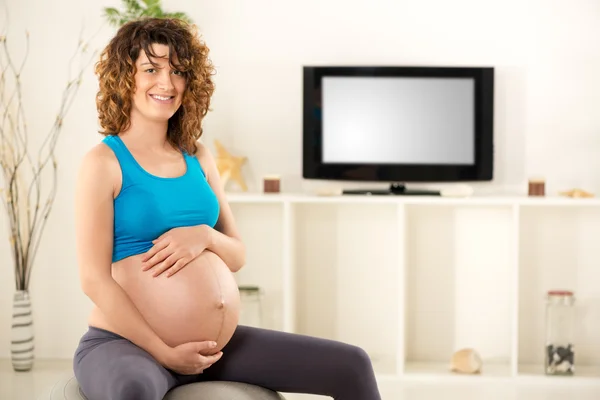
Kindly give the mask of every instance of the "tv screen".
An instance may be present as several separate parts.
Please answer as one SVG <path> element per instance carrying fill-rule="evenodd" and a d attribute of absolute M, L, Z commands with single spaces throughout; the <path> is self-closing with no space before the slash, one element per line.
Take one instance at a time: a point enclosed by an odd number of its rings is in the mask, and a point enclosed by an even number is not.
<path fill-rule="evenodd" d="M 445 78 L 435 79 L 407 77 L 403 78 L 387 77 L 324 77 L 322 84 L 323 107 L 323 163 L 336 163 L 394 164 L 398 163 L 419 164 L 442 164 L 473 165 L 475 160 L 474 143 L 474 80 L 469 78 Z"/>
<path fill-rule="evenodd" d="M 493 68 L 423 67 L 304 67 L 303 177 L 315 179 L 333 179 L 367 181 L 408 182 L 491 180 L 493 176 Z"/>

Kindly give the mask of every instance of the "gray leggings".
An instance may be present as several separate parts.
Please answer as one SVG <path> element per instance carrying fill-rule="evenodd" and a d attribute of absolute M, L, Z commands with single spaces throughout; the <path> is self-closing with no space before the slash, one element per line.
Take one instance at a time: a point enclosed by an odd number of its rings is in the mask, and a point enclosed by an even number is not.
<path fill-rule="evenodd" d="M 223 350 L 223 357 L 200 375 L 181 375 L 163 367 L 148 353 L 123 337 L 108 331 L 92 327 L 82 336 L 74 358 L 74 372 L 82 391 L 89 400 L 161 400 L 169 390 L 177 386 L 193 382 L 222 380 L 249 383 L 281 392 L 313 394 L 329 396 L 337 400 L 381 400 L 370 358 L 361 348 L 335 341 L 306 336 L 244 326 L 238 326 L 231 340 Z"/>

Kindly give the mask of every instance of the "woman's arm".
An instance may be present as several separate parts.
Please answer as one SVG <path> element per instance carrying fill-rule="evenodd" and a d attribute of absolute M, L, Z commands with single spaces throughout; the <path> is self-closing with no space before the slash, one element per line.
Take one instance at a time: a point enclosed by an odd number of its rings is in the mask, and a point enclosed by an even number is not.
<path fill-rule="evenodd" d="M 232 272 L 237 272 L 243 267 L 246 261 L 246 253 L 245 246 L 237 229 L 231 209 L 227 201 L 222 183 L 219 174 L 214 157 L 206 146 L 199 142 L 197 143 L 198 149 L 196 155 L 200 162 L 207 177 L 208 182 L 215 194 L 219 202 L 220 210 L 218 221 L 214 229 L 210 228 L 210 237 L 207 249 L 215 253 L 222 259 Z"/>
<path fill-rule="evenodd" d="M 115 190 L 115 183 L 120 175 L 119 167 L 110 149 L 102 143 L 87 153 L 83 160 L 80 170 L 77 184 L 75 204 L 76 208 L 76 223 L 77 253 L 81 285 L 84 293 L 91 299 L 106 317 L 112 326 L 119 327 L 117 332 L 148 352 L 160 362 L 163 362 L 170 347 L 161 340 L 146 322 L 127 294 L 113 278 L 111 273 L 113 242 L 113 201 Z"/>

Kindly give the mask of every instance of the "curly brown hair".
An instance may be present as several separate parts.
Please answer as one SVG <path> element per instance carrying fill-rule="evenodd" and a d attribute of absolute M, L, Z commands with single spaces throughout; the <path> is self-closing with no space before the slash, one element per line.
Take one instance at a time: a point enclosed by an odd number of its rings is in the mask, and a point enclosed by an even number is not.
<path fill-rule="evenodd" d="M 181 71 L 186 80 L 186 87 L 181 106 L 169 121 L 167 140 L 176 148 L 185 150 L 189 155 L 196 152 L 196 141 L 202 136 L 202 121 L 209 110 L 211 98 L 214 91 L 214 83 L 212 79 L 214 68 L 208 57 L 209 49 L 199 38 L 196 26 L 178 19 L 164 18 L 144 18 L 125 23 L 103 51 L 95 68 L 99 81 L 99 89 L 96 99 L 102 135 L 115 135 L 129 128 L 133 94 L 135 90 L 136 61 L 142 49 L 149 57 L 158 57 L 151 51 L 153 43 L 169 46 L 169 62 L 172 68 Z"/>

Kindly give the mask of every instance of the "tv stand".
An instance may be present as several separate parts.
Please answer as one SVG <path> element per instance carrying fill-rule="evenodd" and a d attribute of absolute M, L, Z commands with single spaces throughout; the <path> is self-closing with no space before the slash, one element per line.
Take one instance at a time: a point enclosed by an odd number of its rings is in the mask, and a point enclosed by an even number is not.
<path fill-rule="evenodd" d="M 378 190 L 363 189 L 343 190 L 342 194 L 347 195 L 405 195 L 428 196 L 439 196 L 441 195 L 440 191 L 431 190 L 413 189 L 407 189 L 405 184 L 399 183 L 391 183 L 389 189 L 385 190 L 377 189 Z"/>

